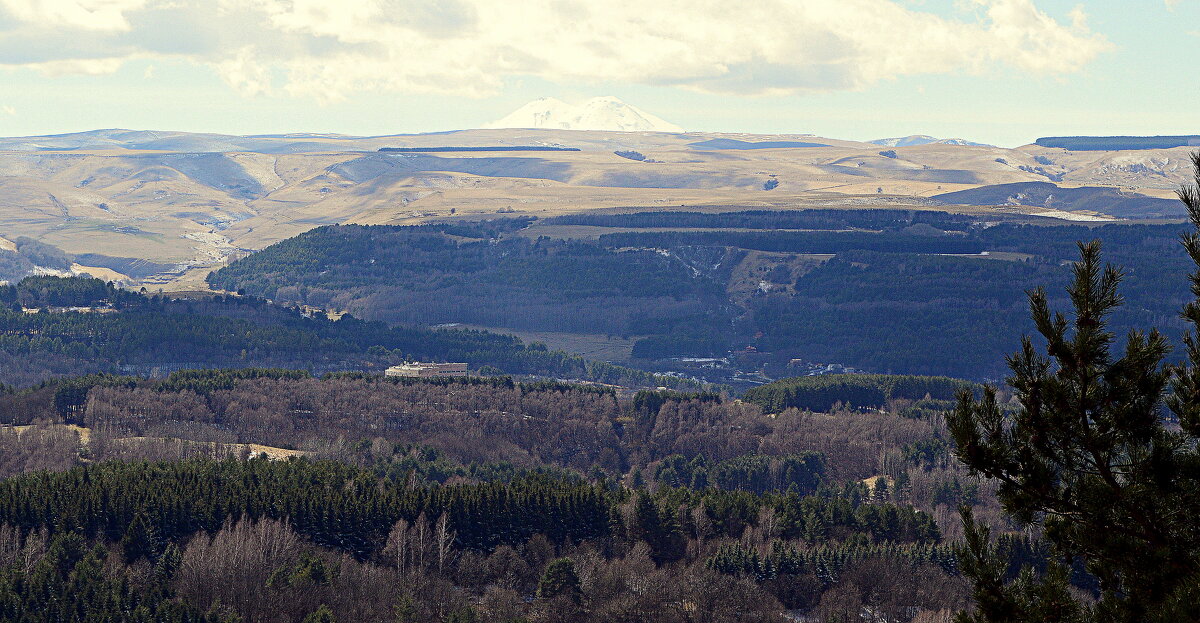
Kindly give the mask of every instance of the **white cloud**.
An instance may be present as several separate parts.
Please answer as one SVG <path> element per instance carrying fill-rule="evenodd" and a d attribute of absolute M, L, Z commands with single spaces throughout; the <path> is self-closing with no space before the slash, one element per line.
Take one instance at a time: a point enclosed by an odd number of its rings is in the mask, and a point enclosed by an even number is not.
<path fill-rule="evenodd" d="M 101 75 L 110 74 L 116 71 L 129 59 L 123 58 L 64 58 L 40 62 L 30 63 L 26 66 L 39 70 L 50 76 L 75 75 Z"/>
<path fill-rule="evenodd" d="M 245 46 L 237 51 L 234 57 L 217 63 L 217 67 L 223 79 L 232 87 L 246 95 L 250 96 L 268 93 L 271 89 L 268 63 L 260 62 L 256 57 L 256 52 L 254 46 Z"/>
<path fill-rule="evenodd" d="M 1031 0 L 968 0 L 957 20 L 938 16 L 903 0 L 769 0 L 732 4 L 723 0 L 345 0 L 0 0 L 0 66 L 34 67 L 51 73 L 112 71 L 130 59 L 180 58 L 211 66 L 235 89 L 251 95 L 277 91 L 329 102 L 362 90 L 438 93 L 483 96 L 498 91 L 507 77 L 532 76 L 544 79 L 672 85 L 708 91 L 753 94 L 860 88 L 899 76 L 956 72 L 983 73 L 1005 66 L 1037 75 L 1075 72 L 1109 47 L 1107 40 L 1089 30 L 1081 8 L 1071 12 L 1065 24 L 1040 11 Z"/>
<path fill-rule="evenodd" d="M 16 116 L 16 110 L 13 106 L 9 105 L 0 106 L 0 111 L 7 115 L 12 116 Z"/>
<path fill-rule="evenodd" d="M 1 0 L 0 9 L 4 9 L 18 21 L 48 26 L 99 31 L 120 31 L 129 30 L 130 25 L 125 18 L 125 13 L 143 8 L 145 4 L 144 0 Z"/>

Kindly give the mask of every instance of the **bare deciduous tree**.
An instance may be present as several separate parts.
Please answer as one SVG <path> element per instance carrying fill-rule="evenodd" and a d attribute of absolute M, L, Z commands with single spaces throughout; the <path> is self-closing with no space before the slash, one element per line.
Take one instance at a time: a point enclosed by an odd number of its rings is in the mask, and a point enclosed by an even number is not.
<path fill-rule="evenodd" d="M 266 591 L 267 580 L 274 571 L 297 560 L 302 546 L 302 540 L 283 522 L 267 519 L 255 522 L 244 519 L 236 523 L 228 523 L 212 537 L 202 533 L 193 538 L 184 551 L 176 579 L 176 591 L 184 599 L 204 609 L 219 603 L 231 607 L 249 621 L 270 621 L 276 619 L 282 606 Z"/>

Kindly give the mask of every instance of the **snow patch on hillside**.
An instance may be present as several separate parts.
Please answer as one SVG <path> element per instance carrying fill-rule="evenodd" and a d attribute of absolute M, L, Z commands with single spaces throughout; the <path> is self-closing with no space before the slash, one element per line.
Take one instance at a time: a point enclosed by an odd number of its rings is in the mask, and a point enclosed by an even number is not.
<path fill-rule="evenodd" d="M 683 129 L 660 118 L 626 103 L 615 97 L 595 97 L 579 105 L 573 105 L 551 97 L 544 97 L 527 104 L 501 119 L 483 126 L 490 129 L 517 128 L 638 132 L 657 132 L 680 133 Z"/>
<path fill-rule="evenodd" d="M 869 142 L 874 144 L 891 147 L 901 147 L 931 144 L 937 144 L 967 146 L 990 146 L 985 144 L 969 141 L 959 138 L 949 138 L 941 139 L 926 135 L 909 135 L 911 136 L 876 139 Z"/>

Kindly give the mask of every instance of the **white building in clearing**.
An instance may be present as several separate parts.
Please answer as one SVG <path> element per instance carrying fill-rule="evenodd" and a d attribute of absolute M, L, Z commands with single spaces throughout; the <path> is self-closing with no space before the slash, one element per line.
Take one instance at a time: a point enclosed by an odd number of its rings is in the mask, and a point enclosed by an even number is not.
<path fill-rule="evenodd" d="M 468 363 L 439 363 L 409 362 L 387 368 L 385 372 L 385 376 L 396 377 L 432 378 L 441 377 L 461 377 L 467 375 Z"/>

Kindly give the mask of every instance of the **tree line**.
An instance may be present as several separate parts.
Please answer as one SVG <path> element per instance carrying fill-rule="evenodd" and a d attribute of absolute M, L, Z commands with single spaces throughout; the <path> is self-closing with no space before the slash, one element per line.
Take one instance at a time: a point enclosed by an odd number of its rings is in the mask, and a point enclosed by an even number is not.
<path fill-rule="evenodd" d="M 952 401 L 960 391 L 972 389 L 972 384 L 959 379 L 905 375 L 838 374 L 788 378 L 747 390 L 742 398 L 757 405 L 769 412 L 778 412 L 790 408 L 814 411 L 829 411 L 838 403 L 859 408 L 882 408 L 894 399 Z"/>
<path fill-rule="evenodd" d="M 657 211 L 646 211 L 617 214 L 582 213 L 548 218 L 538 222 L 547 225 L 580 225 L 628 228 L 683 228 L 839 230 L 854 229 L 873 230 L 900 229 L 918 224 L 924 224 L 943 230 L 966 232 L 978 227 L 978 217 L 932 210 L 898 210 L 888 209 L 866 210 L 811 209 L 807 210 L 747 210 L 723 212 Z M 998 216 L 999 220 L 1009 220 L 1004 216 Z"/>

